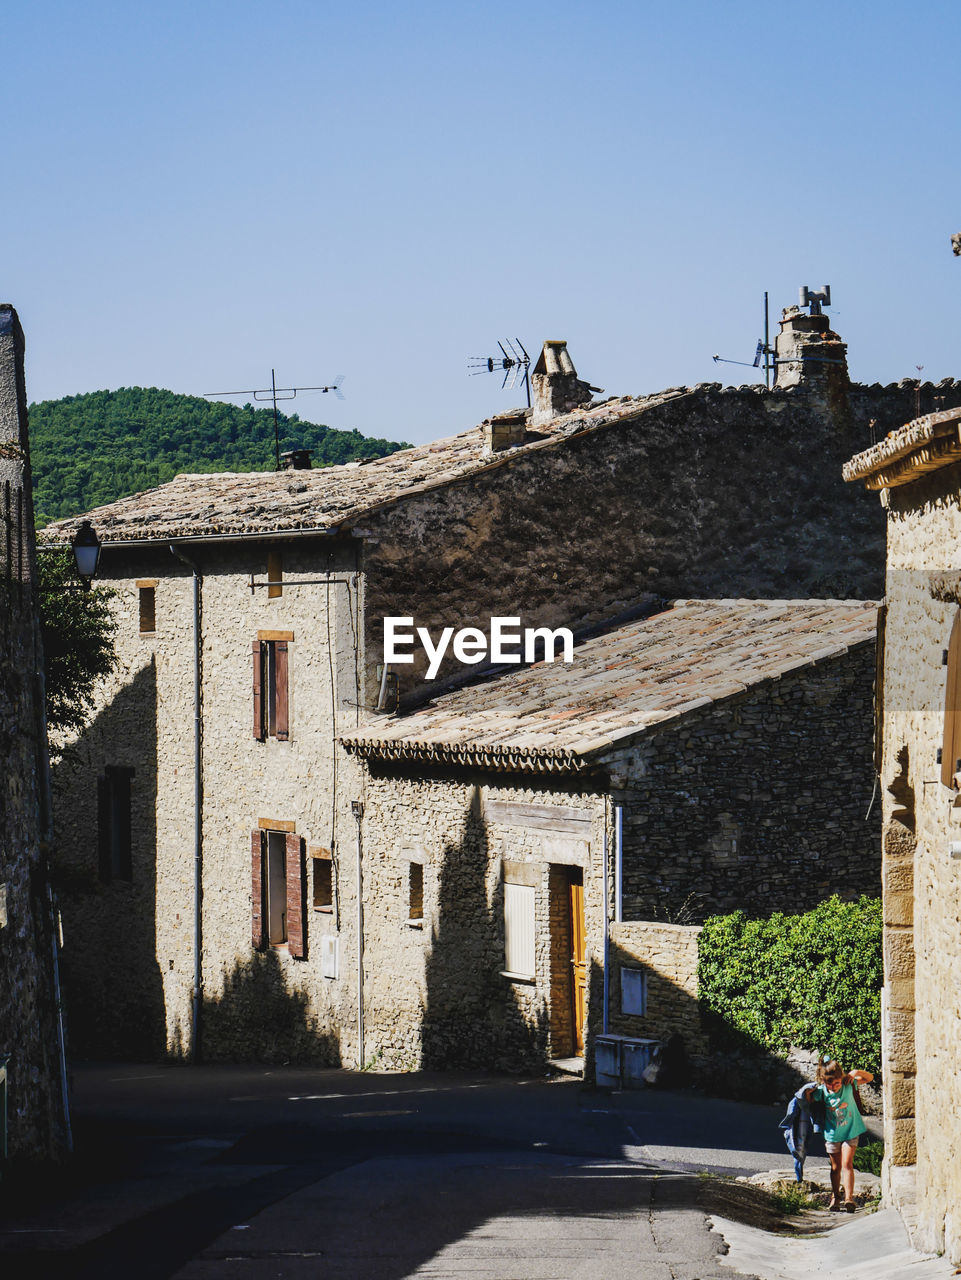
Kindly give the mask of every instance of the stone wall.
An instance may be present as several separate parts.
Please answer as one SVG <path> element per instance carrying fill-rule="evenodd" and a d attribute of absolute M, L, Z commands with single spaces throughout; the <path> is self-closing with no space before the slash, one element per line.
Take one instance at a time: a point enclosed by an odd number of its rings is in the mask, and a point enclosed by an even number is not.
<path fill-rule="evenodd" d="M 356 724 L 359 713 L 357 647 L 359 592 L 353 548 L 301 542 L 283 549 L 283 594 L 275 599 L 248 581 L 267 579 L 267 546 L 257 541 L 236 546 L 192 546 L 184 550 L 201 571 L 203 766 L 202 1056 L 207 1059 L 350 1062 L 356 1054 L 355 825 L 349 800 L 359 797 L 356 765 L 333 745 L 336 730 Z M 191 570 L 162 546 L 151 552 L 104 548 L 101 578 L 114 592 L 119 668 L 98 693 L 98 711 L 82 734 L 66 743 L 55 768 L 57 863 L 64 885 L 64 945 L 75 1054 L 144 1059 L 191 1054 L 194 974 L 195 830 L 193 585 Z M 252 945 L 251 833 L 261 827 L 292 830 L 303 842 L 307 892 L 306 957 L 296 959 L 285 944 L 258 951 Z M 289 635 L 290 739 L 254 740 L 252 725 L 252 644 L 259 635 Z M 129 878 L 103 878 L 97 856 L 97 785 L 108 766 L 131 769 L 132 866 Z M 312 851 L 333 850 L 335 911 L 312 909 Z M 156 631 L 140 632 L 138 583 L 155 582 Z M 335 935 L 337 977 L 324 977 L 322 942 Z"/>
<path fill-rule="evenodd" d="M 565 895 L 572 874 L 583 874 L 587 972 L 595 978 L 602 966 L 603 912 L 602 862 L 604 803 L 596 792 L 528 785 L 516 777 L 512 786 L 493 776 L 430 772 L 418 776 L 371 766 L 365 788 L 365 995 L 366 1057 L 386 1069 L 439 1068 L 541 1069 L 550 1057 L 569 1057 L 573 1051 L 570 1017 L 570 953 L 559 955 L 569 943 Z M 506 878 L 533 887 L 535 900 L 535 971 L 531 981 L 505 976 L 504 885 Z M 411 859 L 424 867 L 424 913 L 422 922 L 409 921 L 407 887 Z M 594 998 L 588 979 L 588 1005 Z"/>
<path fill-rule="evenodd" d="M 610 929 L 610 1030 L 614 1033 L 659 1040 L 665 1044 L 673 1037 L 680 1037 L 687 1062 L 696 1073 L 704 1070 L 708 1048 L 699 1013 L 697 972 L 699 927 L 677 925 L 651 921 L 629 921 L 611 924 Z M 639 968 L 646 974 L 647 1006 L 643 1016 L 625 1013 L 622 1008 L 621 971 L 626 968 Z"/>
<path fill-rule="evenodd" d="M 613 799 L 623 806 L 623 913 L 626 918 L 696 923 L 708 915 L 741 909 L 760 917 L 776 911 L 804 912 L 834 893 L 848 899 L 880 893 L 880 805 L 876 798 L 866 821 L 874 788 L 872 749 L 875 646 L 870 642 L 704 708 L 649 734 L 611 759 Z"/>
<path fill-rule="evenodd" d="M 59 1159 L 66 1153 L 68 1142 L 64 1105 L 55 982 L 53 909 L 43 837 L 45 797 L 46 739 L 42 702 L 42 666 L 35 579 L 35 556 L 23 363 L 23 336 L 14 310 L 0 305 L 0 775 L 0 1060 L 7 1059 L 8 1154 L 15 1160 Z"/>
<path fill-rule="evenodd" d="M 884 525 L 882 512 L 841 480 L 841 463 L 914 415 L 914 383 L 850 387 L 846 403 L 831 407 L 815 387 L 768 391 L 761 387 L 726 388 L 708 383 L 641 410 L 634 418 L 530 452 L 499 466 L 439 489 L 413 495 L 366 518 L 368 591 L 367 630 L 368 677 L 372 686 L 382 651 L 382 618 L 389 615 L 411 616 L 423 627 L 471 625 L 488 630 L 490 616 L 522 616 L 522 625 L 585 626 L 653 597 L 879 598 L 883 593 Z M 961 403 L 961 384 L 953 382 L 921 389 L 922 406 L 939 394 L 947 407 Z M 403 693 L 414 690 L 424 664 L 399 669 Z M 447 664 L 441 675 L 463 674 L 463 668 Z"/>
<path fill-rule="evenodd" d="M 950 845 L 961 839 L 961 809 L 955 807 L 956 792 L 942 783 L 938 754 L 942 746 L 947 670 L 943 658 L 960 604 L 936 584 L 937 575 L 961 564 L 961 468 L 954 465 L 887 493 L 889 545 L 884 665 L 882 793 L 884 803 L 885 911 L 885 973 L 883 1035 L 886 1105 L 885 1136 L 888 1153 L 883 1181 L 888 1201 L 904 1207 L 909 1222 L 917 1220 L 916 1241 L 923 1249 L 942 1250 L 956 1263 L 961 1263 L 961 1079 L 955 1066 L 961 1057 L 961 860 L 951 856 Z"/>

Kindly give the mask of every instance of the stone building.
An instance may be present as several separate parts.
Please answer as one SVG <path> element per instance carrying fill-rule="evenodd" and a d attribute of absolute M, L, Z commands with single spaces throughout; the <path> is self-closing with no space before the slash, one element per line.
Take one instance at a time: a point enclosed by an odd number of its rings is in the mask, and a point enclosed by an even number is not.
<path fill-rule="evenodd" d="M 48 819 L 46 735 L 43 710 L 42 663 L 36 589 L 35 552 L 23 359 L 23 334 L 14 308 L 0 304 L 0 770 L 3 780 L 0 790 L 0 1161 L 60 1159 L 69 1144 L 63 1052 L 57 995 L 56 936 L 44 838 Z"/>
<path fill-rule="evenodd" d="M 920 1248 L 942 1251 L 961 1264 L 961 1008 L 961 619 L 961 413 L 953 410 L 920 417 L 853 458 L 844 469 L 845 478 L 879 492 L 887 520 L 887 575 L 882 648 L 882 696 L 878 728 L 883 805 L 884 985 L 882 1035 L 886 1150 L 884 1188 L 887 1199 L 901 1208 Z"/>
<path fill-rule="evenodd" d="M 56 770 L 57 856 L 72 890 L 64 905 L 67 973 L 77 1051 L 138 1057 L 202 1051 L 207 1057 L 272 1055 L 354 1063 L 360 1056 L 357 820 L 351 803 L 363 803 L 361 767 L 337 740 L 399 705 L 404 708 L 490 668 L 483 645 L 461 664 L 449 651 L 430 682 L 424 648 L 414 645 L 409 663 L 383 664 L 384 618 L 407 618 L 436 638 L 446 626 L 489 631 L 493 617 L 519 617 L 524 628 L 610 629 L 677 597 L 874 596 L 880 589 L 883 524 L 840 480 L 840 463 L 913 403 L 914 387 L 849 387 L 830 397 L 816 376 L 786 389 L 698 387 L 569 407 L 587 393 L 561 343 L 552 343 L 535 378 L 535 409 L 500 415 L 463 434 L 362 464 L 239 475 L 182 476 L 156 490 L 87 513 L 104 540 L 101 575 L 116 591 L 120 664 L 86 730 L 66 746 Z M 641 905 L 657 894 L 656 880 L 638 873 L 625 889 Z M 77 524 L 64 520 L 47 535 L 66 538 Z M 306 919 L 311 936 L 301 957 L 298 927 Z M 941 391 L 961 404 L 961 386 L 951 383 Z"/>
<path fill-rule="evenodd" d="M 864 821 L 873 786 L 871 743 L 876 606 L 869 602 L 680 601 L 653 616 L 607 630 L 577 646 L 571 664 L 544 662 L 442 695 L 420 710 L 343 735 L 347 750 L 364 761 L 362 835 L 364 867 L 366 1052 L 388 1067 L 534 1065 L 583 1053 L 585 1032 L 612 1031 L 661 1040 L 678 1034 L 694 1064 L 704 1066 L 705 1047 L 696 1006 L 696 927 L 706 914 L 743 908 L 750 912 L 804 911 L 833 893 L 853 897 L 878 878 L 877 824 Z"/>

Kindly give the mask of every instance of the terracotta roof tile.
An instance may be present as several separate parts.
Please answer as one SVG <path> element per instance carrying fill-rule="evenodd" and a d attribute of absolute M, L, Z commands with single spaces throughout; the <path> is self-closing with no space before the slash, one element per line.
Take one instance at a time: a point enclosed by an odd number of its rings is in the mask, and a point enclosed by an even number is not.
<path fill-rule="evenodd" d="M 365 755 L 387 758 L 441 758 L 508 768 L 577 768 L 619 739 L 740 693 L 762 682 L 843 654 L 849 647 L 874 639 L 877 603 L 860 601 L 727 601 L 680 601 L 661 614 L 621 626 L 576 646 L 574 663 L 544 663 L 491 677 L 444 695 L 411 714 L 385 720 L 341 739 L 349 748 Z"/>

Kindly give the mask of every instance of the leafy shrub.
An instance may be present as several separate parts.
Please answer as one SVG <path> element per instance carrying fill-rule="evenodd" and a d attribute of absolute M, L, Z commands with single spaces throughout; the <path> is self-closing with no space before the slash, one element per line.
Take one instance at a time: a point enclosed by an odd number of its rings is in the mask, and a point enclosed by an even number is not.
<path fill-rule="evenodd" d="M 709 1027 L 723 1042 L 726 1033 L 735 1042 L 746 1041 L 781 1058 L 791 1045 L 835 1056 L 847 1067 L 880 1070 L 880 990 L 882 982 L 882 917 L 880 900 L 864 897 L 857 902 L 844 902 L 835 896 L 805 914 L 790 916 L 779 912 L 768 919 L 752 920 L 740 911 L 706 920 L 699 941 L 698 990 Z"/>
<path fill-rule="evenodd" d="M 854 1155 L 854 1169 L 880 1176 L 884 1152 L 884 1142 L 876 1141 L 857 1148 Z"/>

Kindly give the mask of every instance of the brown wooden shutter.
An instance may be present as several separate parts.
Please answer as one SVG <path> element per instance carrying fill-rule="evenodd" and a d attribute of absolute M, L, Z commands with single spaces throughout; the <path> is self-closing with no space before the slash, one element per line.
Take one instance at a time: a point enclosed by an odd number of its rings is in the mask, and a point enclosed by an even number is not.
<path fill-rule="evenodd" d="M 263 709 L 263 648 L 261 643 L 258 639 L 252 643 L 253 693 L 253 737 L 262 742 L 265 738 L 265 731 Z"/>
<path fill-rule="evenodd" d="M 955 613 L 948 649 L 947 674 L 941 768 L 941 779 L 945 786 L 954 787 L 953 775 L 959 771 L 958 761 L 961 757 L 961 610 Z"/>
<path fill-rule="evenodd" d="M 301 838 L 293 833 L 288 833 L 285 840 L 286 846 L 286 920 L 288 951 L 290 955 L 296 958 L 306 958 L 306 889 L 304 871 L 304 861 Z"/>
<path fill-rule="evenodd" d="M 275 641 L 275 735 L 278 740 L 287 740 L 289 735 L 289 676 L 288 645 L 287 641 Z"/>
<path fill-rule="evenodd" d="M 267 943 L 265 889 L 266 891 L 265 860 L 264 853 L 266 834 L 258 829 L 251 832 L 251 905 L 252 943 L 255 950 L 265 950 Z"/>

